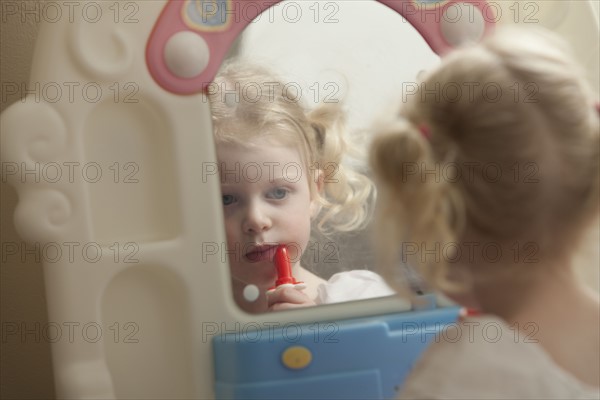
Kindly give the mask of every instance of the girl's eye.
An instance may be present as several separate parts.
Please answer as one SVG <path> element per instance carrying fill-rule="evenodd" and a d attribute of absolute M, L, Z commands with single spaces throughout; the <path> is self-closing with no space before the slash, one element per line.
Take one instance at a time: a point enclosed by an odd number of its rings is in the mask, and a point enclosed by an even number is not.
<path fill-rule="evenodd" d="M 233 195 L 223 195 L 222 198 L 222 202 L 225 207 L 234 203 L 236 199 L 235 198 Z"/>
<path fill-rule="evenodd" d="M 269 198 L 279 200 L 283 199 L 287 196 L 288 192 L 288 190 L 284 188 L 276 188 L 272 190 L 267 194 L 268 199 Z"/>

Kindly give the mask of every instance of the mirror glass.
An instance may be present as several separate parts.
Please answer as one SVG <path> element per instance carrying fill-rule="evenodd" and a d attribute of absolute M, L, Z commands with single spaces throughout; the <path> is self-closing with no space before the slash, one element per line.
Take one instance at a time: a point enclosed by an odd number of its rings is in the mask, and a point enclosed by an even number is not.
<path fill-rule="evenodd" d="M 345 118 L 344 138 L 364 153 L 369 144 L 369 127 L 382 116 L 395 112 L 403 93 L 418 83 L 418 74 L 438 64 L 439 59 L 412 25 L 394 11 L 375 1 L 282 1 L 252 21 L 233 46 L 221 71 L 228 62 L 235 62 L 242 69 L 247 65 L 261 66 L 276 74 L 275 79 L 286 86 L 291 97 L 309 112 L 325 105 L 340 106 Z M 221 185 L 234 293 L 237 304 L 247 312 L 263 312 L 309 305 L 293 294 L 276 295 L 281 302 L 268 302 L 264 291 L 275 284 L 274 263 L 270 261 L 267 273 L 259 265 L 274 258 L 280 237 L 266 233 L 247 236 L 247 231 L 266 229 L 290 229 L 296 232 L 285 237 L 294 238 L 308 228 L 311 235 L 304 246 L 291 245 L 288 249 L 295 276 L 300 265 L 308 272 L 293 277 L 305 281 L 307 288 L 299 292 L 320 304 L 391 295 L 391 291 L 368 272 L 375 268 L 375 260 L 370 223 L 363 229 L 324 235 L 309 222 L 309 227 L 303 226 L 306 217 L 315 211 L 310 207 L 290 212 L 286 221 L 287 227 L 276 227 L 276 218 L 269 219 L 274 202 L 302 188 L 273 185 L 260 189 L 259 194 L 268 208 L 252 210 L 251 188 L 236 186 L 240 179 L 247 184 L 259 175 L 270 175 L 287 183 L 296 181 L 297 170 L 283 167 L 287 164 L 303 163 L 302 152 L 286 153 L 285 146 L 272 148 L 271 143 L 263 142 L 251 149 L 220 143 L 217 138 L 217 153 L 221 170 Z M 341 167 L 369 176 L 364 154 L 353 157 L 344 154 L 339 164 L 320 165 L 321 180 L 336 179 Z M 232 108 L 239 99 L 231 90 L 250 97 L 257 90 L 266 90 L 264 80 L 228 87 L 229 94 L 219 97 Z M 248 227 L 248 213 L 253 213 L 256 218 L 264 217 L 268 226 Z M 303 173 L 318 184 L 320 175 L 309 167 Z M 273 169 L 265 168 L 266 159 Z M 238 124 L 235 129 L 245 131 Z M 259 158 L 251 157 L 255 151 Z M 375 200 L 372 194 L 368 201 Z"/>

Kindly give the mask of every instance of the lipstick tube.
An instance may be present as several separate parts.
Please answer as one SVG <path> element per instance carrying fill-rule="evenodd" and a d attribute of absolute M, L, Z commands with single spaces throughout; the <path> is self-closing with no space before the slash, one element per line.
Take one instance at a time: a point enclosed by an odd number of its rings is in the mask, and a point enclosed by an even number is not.
<path fill-rule="evenodd" d="M 269 292 L 273 291 L 281 287 L 294 287 L 300 290 L 301 289 L 305 288 L 304 283 L 296 280 L 292 274 L 292 269 L 287 246 L 282 244 L 277 247 L 273 260 L 273 262 L 277 272 L 277 278 L 275 284 L 276 286 L 269 289 Z"/>

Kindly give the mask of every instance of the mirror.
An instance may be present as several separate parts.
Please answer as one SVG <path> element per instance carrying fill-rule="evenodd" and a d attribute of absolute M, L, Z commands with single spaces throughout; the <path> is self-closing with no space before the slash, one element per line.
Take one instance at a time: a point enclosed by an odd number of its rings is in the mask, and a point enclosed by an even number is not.
<path fill-rule="evenodd" d="M 345 120 L 344 139 L 364 152 L 368 145 L 368 128 L 381 116 L 395 112 L 399 95 L 416 85 L 418 73 L 438 64 L 439 58 L 412 25 L 401 16 L 381 3 L 368 1 L 344 2 L 318 1 L 311 2 L 283 1 L 255 18 L 238 39 L 223 66 L 234 61 L 233 68 L 222 67 L 220 75 L 227 77 L 225 81 L 217 78 L 209 92 L 220 111 L 213 108 L 213 121 L 215 129 L 244 131 L 244 124 L 221 129 L 221 120 L 231 107 L 246 107 L 246 113 L 257 112 L 267 106 L 255 104 L 255 97 L 272 89 L 274 81 L 278 81 L 296 108 L 303 107 L 309 112 L 324 106 L 342 109 Z M 238 305 L 245 311 L 252 312 L 293 308 L 312 304 L 308 299 L 323 304 L 391 295 L 392 291 L 373 271 L 375 262 L 370 223 L 360 230 L 338 231 L 325 235 L 316 228 L 318 218 L 310 218 L 311 206 L 307 202 L 295 215 L 289 214 L 285 221 L 270 219 L 275 203 L 274 196 L 286 197 L 285 191 L 307 190 L 306 176 L 314 179 L 318 169 L 324 181 L 340 185 L 337 179 L 345 168 L 359 173 L 367 180 L 359 190 L 369 192 L 368 171 L 365 165 L 365 153 L 352 157 L 345 153 L 340 163 L 329 162 L 314 169 L 312 164 L 301 168 L 303 156 L 299 151 L 289 151 L 289 147 L 271 147 L 271 143 L 260 142 L 256 147 L 224 145 L 217 140 L 217 152 L 221 173 L 221 184 L 234 296 Z M 294 277 L 305 282 L 304 299 L 293 292 L 267 300 L 266 289 L 275 286 L 275 267 L 272 261 L 282 232 L 272 234 L 281 228 L 287 240 Z M 243 233 L 251 212 L 263 213 L 268 225 L 263 232 Z M 266 67 L 273 76 L 258 74 L 254 78 L 233 82 L 244 74 L 253 73 L 255 67 Z M 253 192 L 271 209 L 264 211 L 253 208 Z M 262 178 L 273 175 L 291 186 L 273 184 Z M 311 234 L 305 238 L 299 226 L 307 225 Z M 300 182 L 296 179 L 299 169 L 303 178 Z M 375 197 L 371 194 L 366 202 L 372 203 Z M 275 165 L 271 171 L 264 164 Z M 251 135 L 248 140 L 252 142 L 257 138 Z M 300 168 L 287 169 L 292 164 Z M 257 189 L 261 183 L 267 186 Z"/>

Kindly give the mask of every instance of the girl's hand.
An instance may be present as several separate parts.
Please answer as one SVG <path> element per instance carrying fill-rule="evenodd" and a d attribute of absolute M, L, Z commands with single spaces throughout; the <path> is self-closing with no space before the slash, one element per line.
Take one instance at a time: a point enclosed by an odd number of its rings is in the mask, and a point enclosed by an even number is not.
<path fill-rule="evenodd" d="M 278 311 L 311 306 L 315 306 L 317 304 L 313 300 L 308 297 L 304 292 L 291 287 L 276 289 L 275 292 L 267 293 L 268 307 L 268 311 Z"/>

